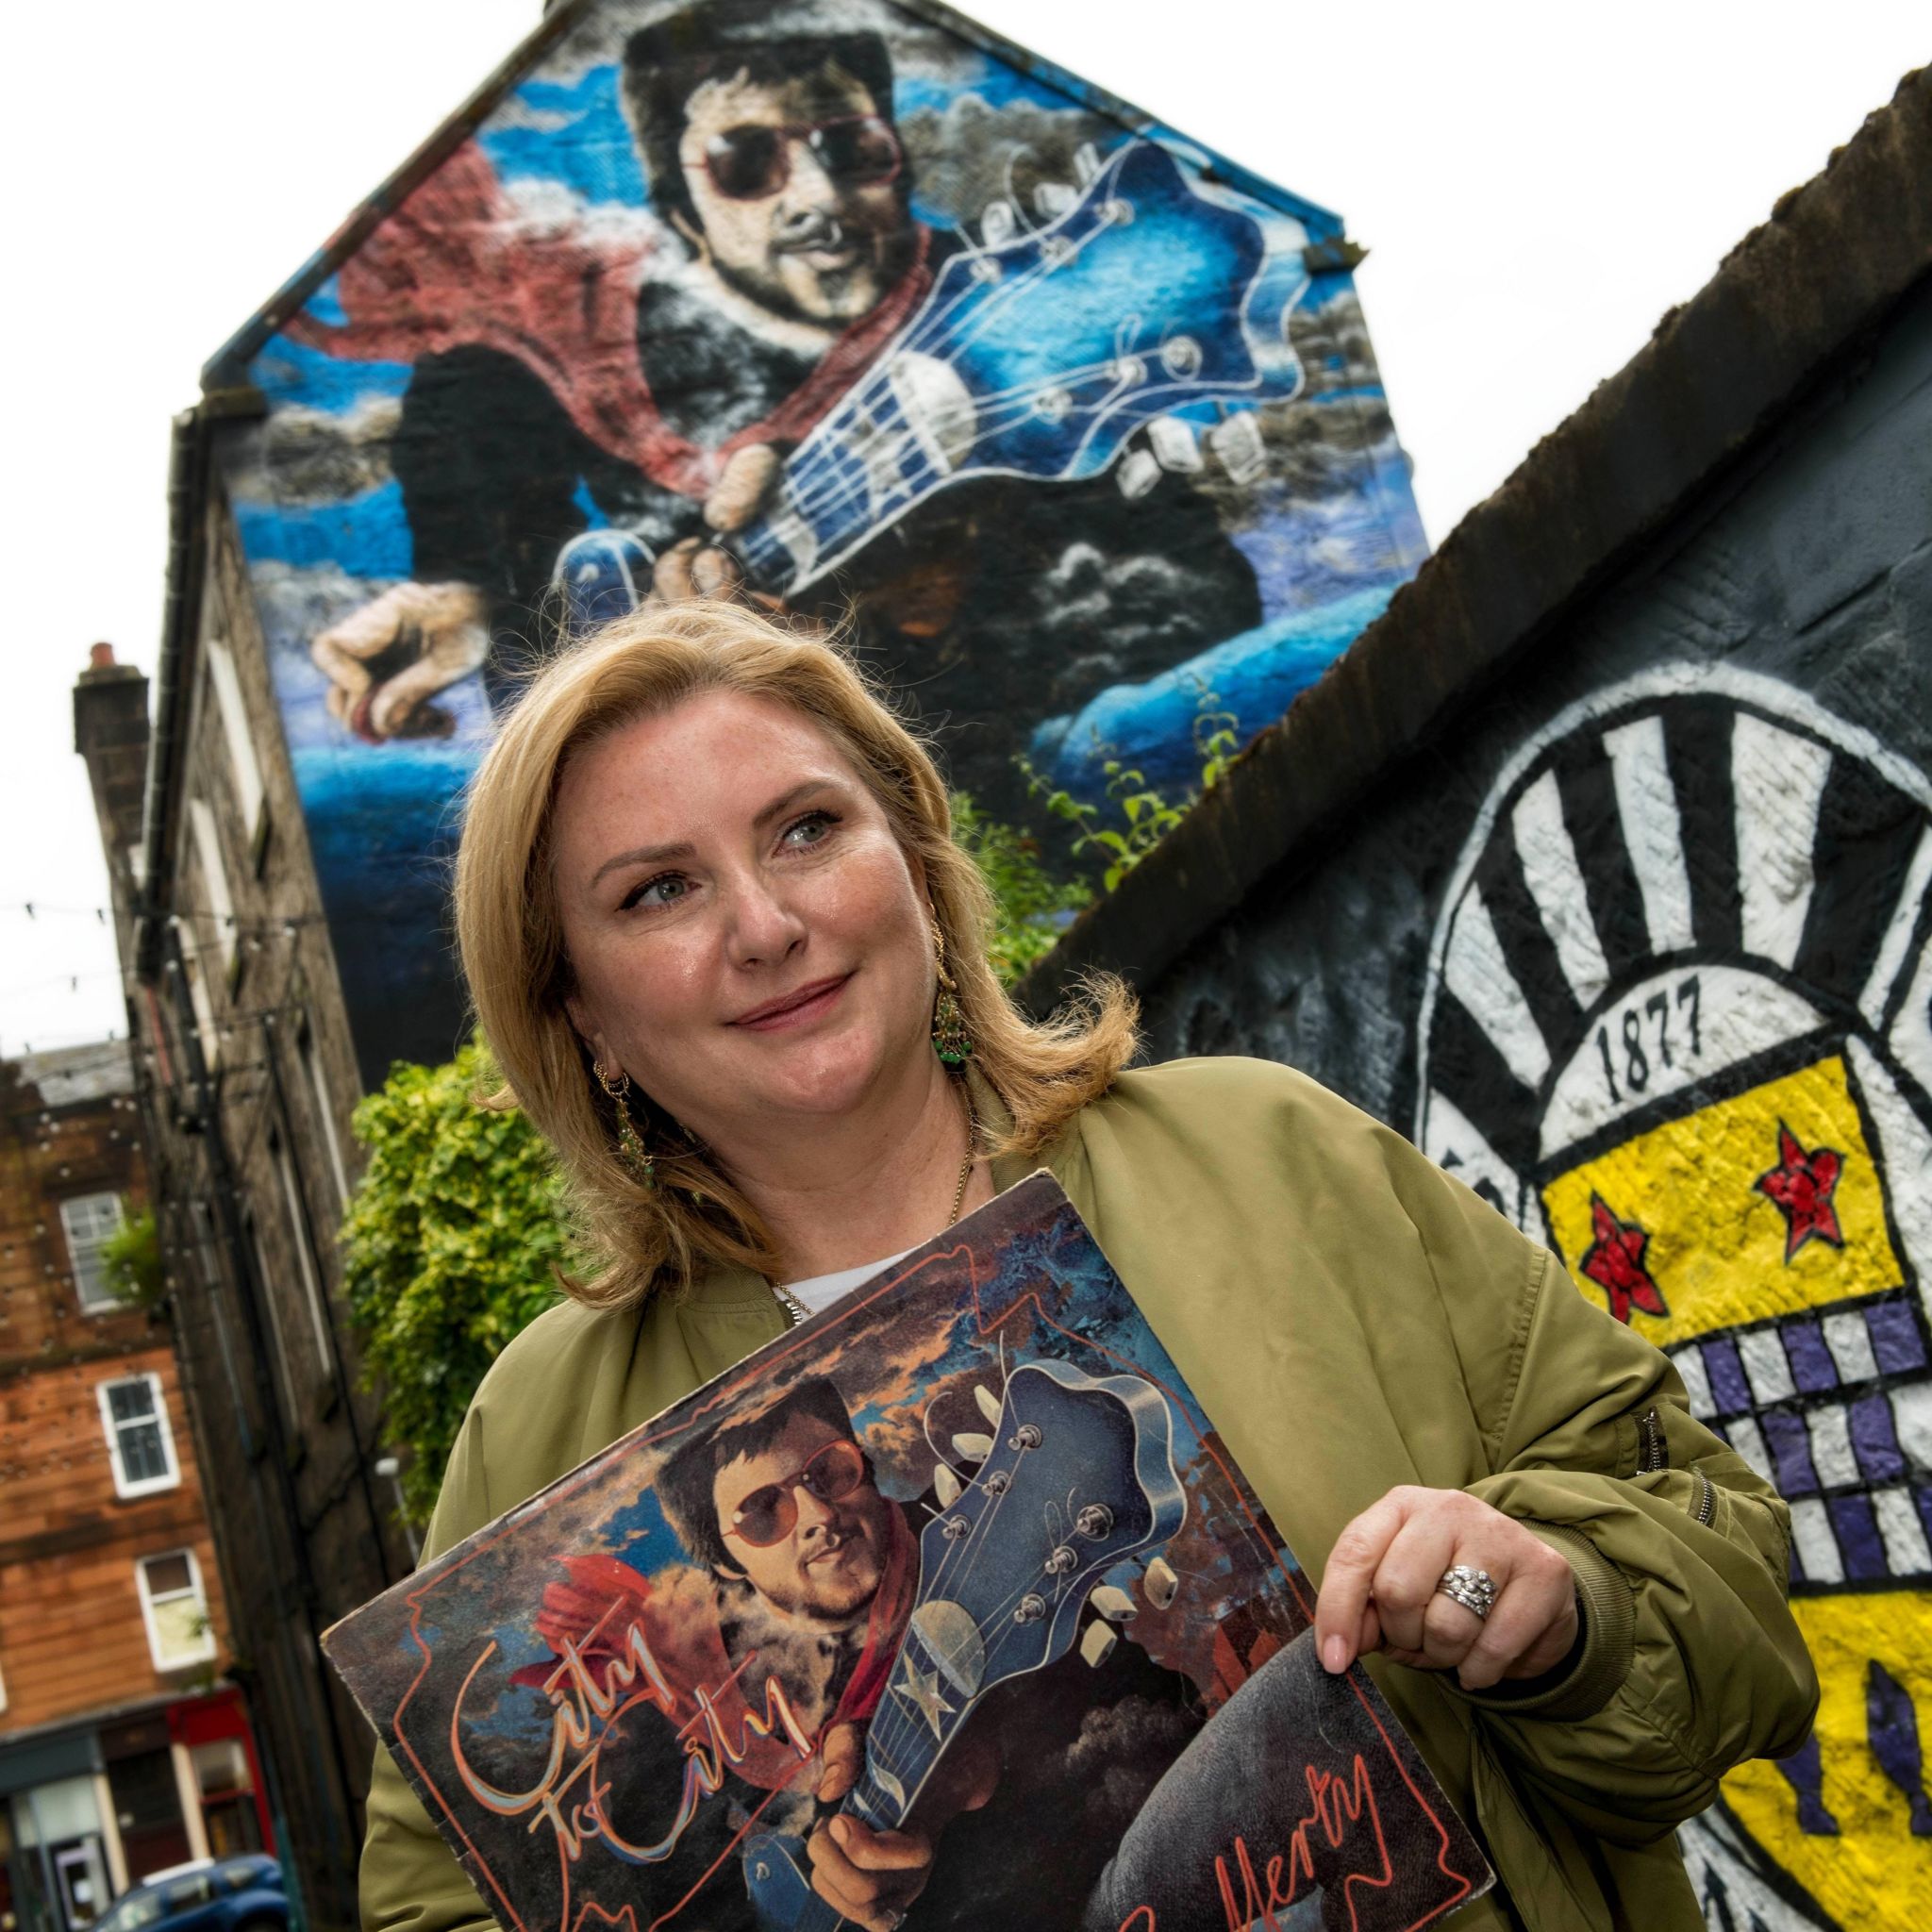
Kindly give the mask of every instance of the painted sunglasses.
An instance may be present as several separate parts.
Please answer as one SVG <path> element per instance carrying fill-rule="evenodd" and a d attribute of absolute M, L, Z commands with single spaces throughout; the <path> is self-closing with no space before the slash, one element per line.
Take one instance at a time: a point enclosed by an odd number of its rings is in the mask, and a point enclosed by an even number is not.
<path fill-rule="evenodd" d="M 806 125 L 745 124 L 714 136 L 707 142 L 702 166 L 715 190 L 727 200 L 755 201 L 779 193 L 791 176 L 791 143 L 802 142 L 826 175 L 839 186 L 886 184 L 896 178 L 903 164 L 903 151 L 893 127 L 877 115 L 856 115 Z"/>
<path fill-rule="evenodd" d="M 785 1540 L 794 1529 L 798 1517 L 796 1491 L 802 1487 L 821 1502 L 835 1503 L 851 1496 L 860 1486 L 866 1474 L 866 1460 L 859 1447 L 848 1439 L 828 1442 L 797 1470 L 780 1480 L 754 1490 L 737 1506 L 731 1525 L 724 1532 L 755 1548 L 769 1547 Z"/>

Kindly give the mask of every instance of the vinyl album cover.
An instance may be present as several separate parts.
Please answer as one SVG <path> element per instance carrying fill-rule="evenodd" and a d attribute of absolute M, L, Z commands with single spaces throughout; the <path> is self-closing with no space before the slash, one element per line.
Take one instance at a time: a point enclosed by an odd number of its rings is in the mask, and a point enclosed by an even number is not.
<path fill-rule="evenodd" d="M 1220 1438 L 1057 1182 L 1039 1174 L 619 1442 L 333 1628 L 325 1649 L 498 1919 L 516 1931 L 829 1931 L 846 1921 L 822 1892 L 838 1846 L 893 1846 L 907 1932 L 1406 1931 L 1432 1924 L 1491 1882 L 1481 1856 L 1364 1673 L 1327 1677 L 1313 1653 L 1312 1591 Z"/>

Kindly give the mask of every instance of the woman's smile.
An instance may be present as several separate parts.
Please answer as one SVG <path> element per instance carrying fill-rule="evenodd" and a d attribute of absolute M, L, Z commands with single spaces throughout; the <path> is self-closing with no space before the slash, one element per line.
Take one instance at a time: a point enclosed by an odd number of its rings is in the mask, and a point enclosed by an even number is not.
<path fill-rule="evenodd" d="M 831 1011 L 855 974 L 848 973 L 810 982 L 788 993 L 767 1000 L 725 1024 L 755 1031 L 767 1032 L 805 1026 Z"/>

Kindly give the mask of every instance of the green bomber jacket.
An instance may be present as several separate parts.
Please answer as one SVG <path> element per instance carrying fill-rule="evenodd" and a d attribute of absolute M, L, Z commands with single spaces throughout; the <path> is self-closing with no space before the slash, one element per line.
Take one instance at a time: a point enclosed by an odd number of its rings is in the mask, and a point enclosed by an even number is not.
<path fill-rule="evenodd" d="M 1457 1932 L 1506 1927 L 1536 1932 L 1701 1932 L 1703 1922 L 1673 1840 L 1674 1826 L 1711 1803 L 1724 1772 L 1748 1757 L 1789 1754 L 1806 1736 L 1819 1694 L 1809 1657 L 1786 1604 L 1789 1515 L 1774 1491 L 1693 1417 L 1669 1360 L 1578 1291 L 1553 1257 L 1388 1128 L 1281 1065 L 1224 1057 L 1129 1072 L 1078 1115 L 1046 1159 L 1311 1576 L 1352 1517 L 1397 1484 L 1462 1488 L 1526 1524 L 1572 1562 L 1585 1611 L 1586 1639 L 1566 1676 L 1525 1699 L 1467 1695 L 1453 1679 L 1370 1657 L 1368 1668 L 1499 1873 L 1499 1886 L 1443 1923 Z M 783 1332 L 788 1319 L 762 1280 L 722 1271 L 677 1296 L 603 1313 L 567 1303 L 544 1314 L 508 1347 L 479 1388 L 454 1452 L 428 1538 L 431 1554 L 451 1546 Z M 363 1924 L 374 1932 L 449 1932 L 491 1924 L 488 1912 L 385 1753 L 376 1750 L 361 1876 Z M 1668 1466 L 1640 1474 L 1639 1421 L 1654 1408 L 1663 1424 Z M 1004 1158 L 992 1174 L 1002 1190 L 1041 1163 Z M 979 1081 L 983 1118 L 1004 1112 Z"/>

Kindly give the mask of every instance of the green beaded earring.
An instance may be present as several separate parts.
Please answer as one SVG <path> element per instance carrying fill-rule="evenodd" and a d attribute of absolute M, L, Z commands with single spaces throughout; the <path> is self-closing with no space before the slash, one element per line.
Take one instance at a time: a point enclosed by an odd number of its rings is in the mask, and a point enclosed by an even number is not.
<path fill-rule="evenodd" d="M 943 933 L 936 918 L 931 922 L 936 953 L 937 992 L 931 1028 L 934 1048 L 941 1061 L 950 1069 L 958 1069 L 971 1058 L 974 1047 L 957 997 L 957 986 L 947 969 Z"/>
<path fill-rule="evenodd" d="M 618 1150 L 623 1162 L 647 1190 L 656 1191 L 655 1159 L 638 1133 L 628 1105 L 630 1083 L 628 1074 L 620 1070 L 613 1077 L 600 1064 L 594 1068 L 596 1077 L 613 1105 L 616 1116 Z"/>

